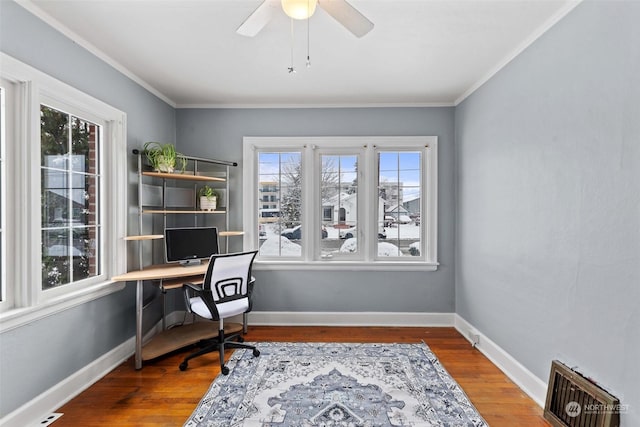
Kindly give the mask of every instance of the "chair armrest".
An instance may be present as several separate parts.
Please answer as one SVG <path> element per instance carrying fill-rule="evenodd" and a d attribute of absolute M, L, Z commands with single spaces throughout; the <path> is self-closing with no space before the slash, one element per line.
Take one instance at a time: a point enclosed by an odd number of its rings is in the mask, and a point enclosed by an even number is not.
<path fill-rule="evenodd" d="M 248 284 L 248 291 L 247 293 L 249 306 L 247 312 L 250 312 L 252 309 L 252 295 L 254 288 L 255 283 L 256 281 L 255 277 L 251 276 L 251 277 Z"/>
<path fill-rule="evenodd" d="M 188 282 L 187 283 L 183 283 L 183 290 L 188 293 L 188 289 L 191 289 L 197 293 L 199 293 L 203 291 L 203 289 L 201 285 L 196 284 Z"/>
<path fill-rule="evenodd" d="M 183 291 L 183 295 L 186 309 L 189 313 L 193 313 L 191 309 L 190 298 L 197 295 L 202 293 L 203 291 L 202 287 L 199 285 L 191 283 L 184 283 L 182 287 Z"/>

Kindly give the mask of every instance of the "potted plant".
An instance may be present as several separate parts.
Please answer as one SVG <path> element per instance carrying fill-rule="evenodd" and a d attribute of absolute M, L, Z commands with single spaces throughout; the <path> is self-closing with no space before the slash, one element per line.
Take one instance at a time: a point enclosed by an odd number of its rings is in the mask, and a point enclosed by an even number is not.
<path fill-rule="evenodd" d="M 175 146 L 169 143 L 164 144 L 157 142 L 146 142 L 143 148 L 146 156 L 151 166 L 155 171 L 167 173 L 173 173 L 178 164 L 181 172 L 184 172 L 187 162 L 186 156 L 176 151 Z"/>
<path fill-rule="evenodd" d="M 207 185 L 202 186 L 199 191 L 200 201 L 200 209 L 206 211 L 214 211 L 217 206 L 217 201 L 218 195 L 216 191 L 211 187 Z"/>

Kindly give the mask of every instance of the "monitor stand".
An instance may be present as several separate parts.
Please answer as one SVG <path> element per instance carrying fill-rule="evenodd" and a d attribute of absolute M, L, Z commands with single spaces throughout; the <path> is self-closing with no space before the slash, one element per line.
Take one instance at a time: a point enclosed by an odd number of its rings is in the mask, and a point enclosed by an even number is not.
<path fill-rule="evenodd" d="M 200 259 L 193 259 L 189 260 L 186 260 L 180 261 L 180 265 L 184 267 L 192 266 L 195 265 L 199 265 L 202 263 Z"/>

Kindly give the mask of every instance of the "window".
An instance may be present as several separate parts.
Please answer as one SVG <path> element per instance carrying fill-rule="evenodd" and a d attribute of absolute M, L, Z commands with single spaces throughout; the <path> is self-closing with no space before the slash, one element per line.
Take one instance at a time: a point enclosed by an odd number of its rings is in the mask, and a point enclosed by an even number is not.
<path fill-rule="evenodd" d="M 287 266 L 291 267 L 328 265 L 350 268 L 360 265 L 367 269 L 376 266 L 427 269 L 435 269 L 437 265 L 436 241 L 437 183 L 437 137 L 337 137 L 275 138 L 245 137 L 244 142 L 244 210 L 245 248 L 259 248 L 256 266 Z M 273 202 L 267 205 L 264 201 L 267 194 Z"/>
<path fill-rule="evenodd" d="M 322 211 L 330 210 L 329 220 L 322 220 L 322 230 L 327 230 L 326 235 L 320 242 L 320 255 L 322 259 L 334 258 L 357 259 L 360 254 L 356 230 L 359 220 L 359 212 L 360 198 L 358 190 L 358 180 L 357 176 L 359 159 L 359 152 L 334 152 L 320 149 L 318 153 L 320 169 L 315 175 L 319 179 L 320 191 L 319 203 Z M 348 238 L 352 240 L 343 244 L 342 240 Z M 331 237 L 329 237 L 329 230 L 332 230 Z"/>
<path fill-rule="evenodd" d="M 422 197 L 422 172 L 421 163 L 422 151 L 386 151 L 380 150 L 377 154 L 378 176 L 378 225 L 379 233 L 384 233 L 384 243 L 378 242 L 378 255 L 383 256 L 399 256 L 403 255 L 395 248 L 403 248 L 403 253 L 413 256 L 419 256 L 423 250 L 420 231 L 421 223 L 422 205 L 421 201 Z"/>
<path fill-rule="evenodd" d="M 85 279 L 99 276 L 101 267 L 100 256 L 101 247 L 100 194 L 99 163 L 102 126 L 45 105 L 41 105 L 40 144 L 41 155 L 42 245 L 42 289 L 48 289 L 65 285 Z"/>
<path fill-rule="evenodd" d="M 0 229 L 2 289 L 0 307 L 3 330 L 28 322 L 52 312 L 119 290 L 123 286 L 112 284 L 108 278 L 126 269 L 125 247 L 126 185 L 126 117 L 123 113 L 2 53 L 3 66 L 1 90 L 2 98 L 2 148 L 0 164 Z"/>
<path fill-rule="evenodd" d="M 301 185 L 302 175 L 301 152 L 272 151 L 258 153 L 258 192 L 264 196 L 280 202 L 264 206 L 256 212 L 259 218 L 258 224 L 263 225 L 263 230 L 289 237 L 286 241 L 278 239 L 270 239 L 266 245 L 261 245 L 259 249 L 259 255 L 263 257 L 300 257 L 302 253 L 302 245 L 290 241 L 295 240 L 302 243 L 301 227 L 302 191 Z"/>

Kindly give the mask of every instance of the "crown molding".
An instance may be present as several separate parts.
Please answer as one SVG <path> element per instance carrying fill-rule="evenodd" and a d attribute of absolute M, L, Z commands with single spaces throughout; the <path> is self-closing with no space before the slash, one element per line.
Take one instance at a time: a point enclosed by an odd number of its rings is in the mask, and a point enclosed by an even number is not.
<path fill-rule="evenodd" d="M 19 5 L 38 18 L 100 59 L 157 97 L 174 108 L 176 108 L 176 103 L 131 71 L 117 61 L 83 38 L 66 26 L 48 14 L 29 0 L 14 0 Z"/>
<path fill-rule="evenodd" d="M 468 88 L 453 104 L 455 107 L 461 103 L 483 85 L 531 45 L 539 38 L 584 0 L 574 0 L 567 3 L 561 8 L 542 25 L 538 28 L 522 43 L 493 67 L 490 71 Z"/>
<path fill-rule="evenodd" d="M 179 104 L 174 108 L 181 109 L 309 109 L 332 108 L 414 108 L 437 107 L 453 107 L 456 105 L 452 102 L 436 102 L 414 103 L 405 103 L 399 102 L 397 103 L 312 103 L 308 104 L 282 103 L 222 103 L 190 104 Z"/>

